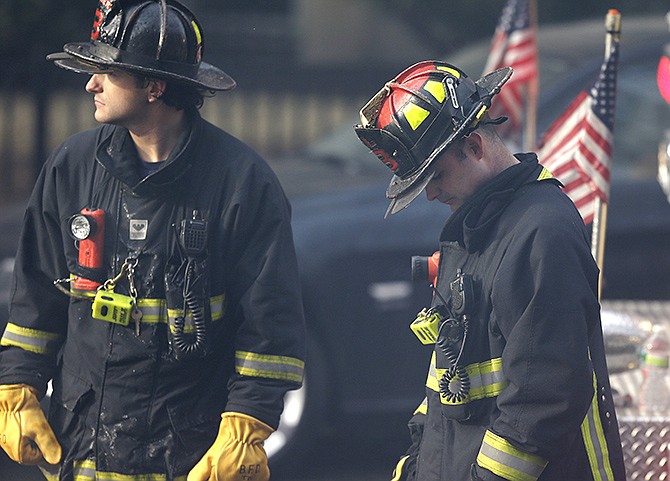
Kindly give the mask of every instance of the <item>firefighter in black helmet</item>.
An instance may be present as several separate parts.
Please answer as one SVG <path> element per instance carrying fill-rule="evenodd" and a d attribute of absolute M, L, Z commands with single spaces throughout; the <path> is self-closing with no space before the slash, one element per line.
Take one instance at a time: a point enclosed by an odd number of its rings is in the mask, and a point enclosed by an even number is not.
<path fill-rule="evenodd" d="M 60 67 L 91 76 L 86 86 L 95 104 L 95 118 L 103 125 L 67 139 L 47 160 L 29 202 L 17 257 L 9 323 L 0 342 L 0 446 L 18 463 L 39 464 L 48 480 L 72 481 L 85 479 L 266 481 L 270 475 L 263 443 L 278 426 L 285 393 L 302 385 L 304 363 L 304 324 L 288 202 L 269 165 L 246 145 L 202 119 L 197 111 L 206 95 L 235 88 L 234 80 L 220 69 L 202 61 L 204 40 L 201 24 L 185 6 L 174 0 L 99 0 L 90 41 L 65 44 L 63 51 L 47 57 Z M 51 380 L 54 386 L 47 420 L 38 403 Z"/>
<path fill-rule="evenodd" d="M 361 109 L 361 124 L 354 128 L 359 137 L 394 173 L 386 195 L 391 201 L 387 214 L 396 214 L 425 190 L 428 199 L 448 204 L 452 211 L 440 235 L 438 273 L 431 305 L 420 312 L 411 327 L 423 343 L 434 346 L 426 383 L 425 397 L 409 423 L 412 445 L 396 466 L 392 480 L 433 481 L 460 480 L 510 481 L 625 480 L 623 457 L 605 359 L 598 301 L 598 270 L 591 253 L 585 226 L 575 206 L 561 190 L 561 184 L 541 165 L 534 153 L 512 154 L 499 137 L 494 126 L 505 118 L 492 119 L 486 114 L 492 99 L 513 73 L 506 67 L 474 81 L 458 68 L 438 60 L 416 63 L 393 79 Z"/>

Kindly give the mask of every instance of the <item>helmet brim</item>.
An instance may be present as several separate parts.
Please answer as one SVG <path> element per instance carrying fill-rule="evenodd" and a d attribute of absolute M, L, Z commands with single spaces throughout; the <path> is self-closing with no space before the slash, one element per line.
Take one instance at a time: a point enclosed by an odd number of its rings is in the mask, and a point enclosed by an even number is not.
<path fill-rule="evenodd" d="M 201 62 L 193 76 L 189 76 L 165 70 L 138 65 L 120 61 L 108 61 L 95 56 L 91 51 L 93 44 L 89 42 L 65 44 L 65 51 L 51 54 L 47 56 L 47 60 L 53 61 L 58 67 L 78 73 L 87 74 L 93 74 L 108 73 L 115 69 L 123 70 L 142 75 L 169 80 L 206 90 L 221 91 L 232 90 L 236 85 L 235 80 L 220 69 L 205 62 Z"/>
<path fill-rule="evenodd" d="M 384 218 L 388 217 L 388 215 L 397 213 L 407 207 L 415 198 L 419 196 L 433 177 L 435 172 L 431 170 L 428 170 L 424 172 L 424 176 L 414 181 L 412 185 L 407 187 L 405 191 L 402 194 L 392 198 L 385 214 Z M 391 180 L 391 186 L 399 179 L 396 175 Z"/>
<path fill-rule="evenodd" d="M 454 130 L 447 137 L 430 155 L 414 173 L 404 179 L 394 175 L 386 192 L 386 197 L 391 200 L 385 216 L 396 213 L 405 208 L 423 191 L 433 176 L 432 164 L 445 150 L 457 140 L 464 136 L 474 123 L 476 125 L 483 114 L 482 108 L 488 109 L 492 97 L 497 94 L 513 73 L 511 67 L 505 67 L 488 74 L 476 81 L 475 83 L 480 91 L 480 101 L 475 104 L 471 111 L 460 125 Z"/>

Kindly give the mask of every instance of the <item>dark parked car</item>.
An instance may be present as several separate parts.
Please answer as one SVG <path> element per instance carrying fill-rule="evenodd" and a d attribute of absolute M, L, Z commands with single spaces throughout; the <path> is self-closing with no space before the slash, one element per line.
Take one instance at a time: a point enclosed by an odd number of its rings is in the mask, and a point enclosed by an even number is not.
<path fill-rule="evenodd" d="M 405 422 L 424 397 L 424 383 L 430 350 L 416 340 L 408 327 L 418 311 L 430 303 L 431 292 L 427 282 L 411 282 L 410 261 L 412 255 L 430 255 L 436 250 L 439 232 L 450 211 L 447 206 L 418 199 L 405 211 L 383 220 L 387 204 L 384 194 L 390 176 L 388 170 L 360 144 L 351 127 L 356 121 L 352 111 L 352 121 L 341 130 L 291 158 L 277 159 L 273 164 L 292 201 L 294 230 L 301 272 L 308 327 L 308 361 L 304 388 L 289 395 L 280 431 L 270 438 L 266 446 L 276 466 L 296 453 L 317 445 L 320 437 L 344 436 L 350 444 L 362 439 L 383 441 L 384 449 L 402 450 L 407 441 Z M 623 17 L 612 187 L 607 229 L 603 299 L 668 300 L 670 295 L 670 205 L 655 178 L 659 143 L 670 124 L 670 106 L 664 103 L 655 84 L 656 66 L 664 43 L 670 39 L 663 17 L 630 19 Z M 540 28 L 541 90 L 538 132 L 542 132 L 570 101 L 594 80 L 602 61 L 604 49 L 604 28 L 602 20 Z M 475 77 L 481 73 L 489 48 L 488 39 L 446 59 Z M 10 228 L 0 224 L 0 236 L 7 236 L 14 246 L 21 214 L 15 213 Z M 6 290 L 1 290 L 0 303 L 6 300 Z M 0 289 L 6 288 L 0 276 Z"/>

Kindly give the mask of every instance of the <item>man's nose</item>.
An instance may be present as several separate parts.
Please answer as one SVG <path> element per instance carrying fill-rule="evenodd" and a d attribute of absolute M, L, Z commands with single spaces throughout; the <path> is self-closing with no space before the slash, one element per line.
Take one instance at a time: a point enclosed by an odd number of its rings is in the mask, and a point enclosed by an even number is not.
<path fill-rule="evenodd" d="M 431 201 L 435 200 L 439 195 L 439 191 L 440 190 L 435 187 L 433 182 L 432 181 L 427 184 L 427 185 L 425 189 L 427 200 Z"/>
<path fill-rule="evenodd" d="M 100 74 L 93 74 L 88 81 L 85 88 L 87 92 L 96 92 L 100 89 L 100 84 L 98 76 Z"/>

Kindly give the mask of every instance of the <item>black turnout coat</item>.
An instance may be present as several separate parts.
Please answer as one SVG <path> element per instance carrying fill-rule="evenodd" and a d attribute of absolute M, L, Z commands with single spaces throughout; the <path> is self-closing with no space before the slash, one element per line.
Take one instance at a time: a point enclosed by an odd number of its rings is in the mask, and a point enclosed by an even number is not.
<path fill-rule="evenodd" d="M 46 162 L 29 202 L 17 257 L 9 323 L 0 343 L 0 384 L 25 383 L 44 393 L 49 379 L 54 382 L 48 419 L 64 451 L 60 473 L 53 479 L 70 480 L 87 475 L 155 475 L 157 479 L 182 479 L 214 441 L 222 411 L 238 411 L 252 416 L 276 429 L 286 391 L 300 387 L 303 378 L 304 322 L 288 202 L 275 176 L 266 163 L 246 145 L 195 115 L 189 128 L 160 170 L 144 178 L 140 173 L 137 153 L 126 129 L 108 125 L 74 135 L 65 141 Z M 176 230 L 182 220 L 192 218 L 194 212 L 208 223 L 205 297 L 200 301 L 209 319 L 206 355 L 177 360 L 173 354 L 168 321 L 185 303 L 166 303 L 166 269 L 180 259 Z M 72 291 L 70 297 L 54 287 L 54 281 L 74 276 L 111 279 L 119 274 L 127 257 L 136 260 L 133 278 L 142 315 L 138 334 L 133 320 L 127 326 L 92 317 L 91 293 Z M 103 268 L 93 272 L 78 265 L 78 246 L 69 235 L 69 218 L 84 208 L 101 209 L 106 213 Z M 114 293 L 129 296 L 131 287 L 125 274 L 114 283 Z"/>
<path fill-rule="evenodd" d="M 625 480 L 622 451 L 606 365 L 598 299 L 598 268 L 591 254 L 586 229 L 574 205 L 532 154 L 519 155 L 521 162 L 495 177 L 454 213 L 445 226 L 440 239 L 440 258 L 437 292 L 432 305 L 444 305 L 447 318 L 463 319 L 457 314 L 459 292 L 465 292 L 465 306 L 460 306 L 467 318 L 464 347 L 457 331 L 440 330 L 426 382 L 426 398 L 409 424 L 414 440 L 405 469 L 415 481 L 445 481 L 469 479 L 551 481 Z M 465 372 L 470 386 L 467 394 L 459 396 L 459 375 L 446 396 L 442 390 L 456 359 Z M 473 289 L 462 291 L 463 280 L 470 281 Z M 457 341 L 446 342 L 448 336 Z"/>

